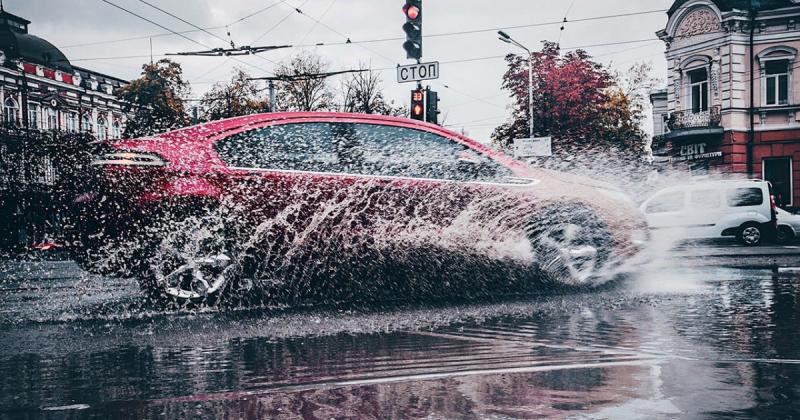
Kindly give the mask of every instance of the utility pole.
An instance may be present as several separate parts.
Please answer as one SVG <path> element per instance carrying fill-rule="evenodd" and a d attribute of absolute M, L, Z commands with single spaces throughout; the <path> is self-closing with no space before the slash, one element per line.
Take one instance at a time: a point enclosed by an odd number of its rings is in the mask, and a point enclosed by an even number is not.
<path fill-rule="evenodd" d="M 275 101 L 276 103 L 276 95 L 274 81 L 269 79 L 268 83 L 269 97 L 268 112 L 275 112 L 276 110 Z"/>

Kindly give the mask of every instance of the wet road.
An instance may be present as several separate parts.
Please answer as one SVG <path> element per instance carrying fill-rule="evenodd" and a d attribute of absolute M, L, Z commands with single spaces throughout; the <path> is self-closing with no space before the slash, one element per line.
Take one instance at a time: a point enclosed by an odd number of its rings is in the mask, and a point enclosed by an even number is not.
<path fill-rule="evenodd" d="M 800 414 L 800 270 L 789 268 L 730 268 L 700 264 L 680 268 L 672 261 L 654 265 L 635 277 L 599 291 L 535 296 L 513 302 L 426 305 L 384 308 L 314 309 L 296 310 L 260 309 L 166 313 L 142 305 L 136 284 L 87 276 L 67 262 L 0 264 L 0 418 L 196 418 L 527 418 L 550 417 L 595 418 L 789 418 Z"/>

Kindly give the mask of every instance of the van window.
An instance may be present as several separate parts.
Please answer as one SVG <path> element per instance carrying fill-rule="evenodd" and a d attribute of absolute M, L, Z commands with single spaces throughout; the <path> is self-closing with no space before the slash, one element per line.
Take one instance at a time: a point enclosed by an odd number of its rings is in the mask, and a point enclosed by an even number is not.
<path fill-rule="evenodd" d="M 737 188 L 735 189 L 728 190 L 727 197 L 728 205 L 731 207 L 736 207 L 757 206 L 762 204 L 764 199 L 762 189 L 760 188 Z"/>
<path fill-rule="evenodd" d="M 673 192 L 655 196 L 648 204 L 646 210 L 648 214 L 675 212 L 682 210 L 684 206 L 684 199 L 685 195 L 684 192 Z"/>
<path fill-rule="evenodd" d="M 721 207 L 721 199 L 719 191 L 715 190 L 695 190 L 690 193 L 690 206 L 699 209 L 715 209 Z"/>

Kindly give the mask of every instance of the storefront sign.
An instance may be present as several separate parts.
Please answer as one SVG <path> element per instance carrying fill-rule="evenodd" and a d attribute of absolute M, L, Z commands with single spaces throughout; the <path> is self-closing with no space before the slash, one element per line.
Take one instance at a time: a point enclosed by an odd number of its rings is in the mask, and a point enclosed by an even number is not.
<path fill-rule="evenodd" d="M 669 162 L 675 162 L 688 161 L 721 157 L 723 156 L 723 152 L 707 152 L 707 143 L 699 143 L 695 144 L 692 144 L 680 146 L 680 152 L 679 156 L 669 158 Z"/>

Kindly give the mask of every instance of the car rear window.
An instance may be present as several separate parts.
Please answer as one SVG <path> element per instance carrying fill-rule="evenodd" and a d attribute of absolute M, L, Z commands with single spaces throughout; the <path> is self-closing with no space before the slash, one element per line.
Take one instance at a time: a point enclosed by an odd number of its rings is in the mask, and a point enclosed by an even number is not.
<path fill-rule="evenodd" d="M 736 188 L 727 191 L 727 202 L 730 207 L 736 207 L 757 206 L 763 204 L 764 196 L 761 188 Z"/>
<path fill-rule="evenodd" d="M 682 211 L 684 204 L 685 192 L 672 192 L 662 194 L 655 197 L 649 202 L 646 208 L 646 213 L 652 214 Z"/>

